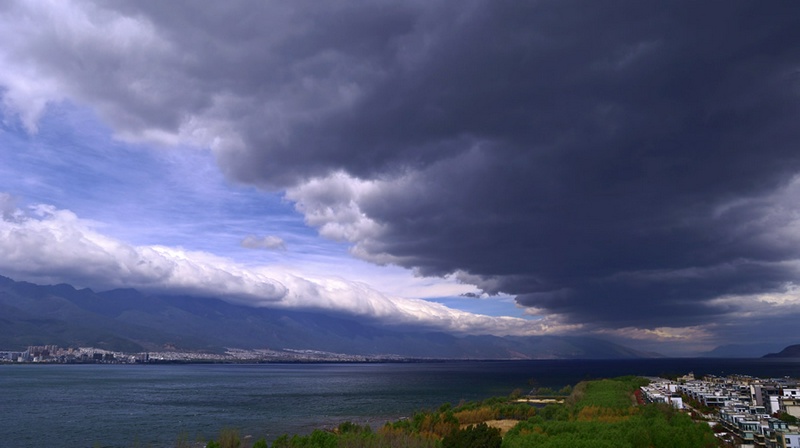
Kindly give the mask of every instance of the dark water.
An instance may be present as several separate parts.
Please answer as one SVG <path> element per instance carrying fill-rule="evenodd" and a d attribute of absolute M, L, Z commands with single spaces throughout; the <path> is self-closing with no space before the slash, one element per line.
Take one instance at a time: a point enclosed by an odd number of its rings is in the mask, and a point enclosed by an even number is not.
<path fill-rule="evenodd" d="M 380 426 L 384 421 L 410 415 L 416 410 L 434 408 L 445 402 L 454 403 L 508 394 L 515 388 L 529 389 L 529 379 L 535 379 L 537 387 L 559 388 L 585 379 L 627 375 L 657 375 L 662 373 L 731 374 L 735 373 L 766 377 L 800 376 L 800 361 L 743 359 L 737 360 L 701 359 L 661 359 L 657 360 L 583 361 L 461 362 L 392 364 L 221 365 L 0 365 L 0 446 L 29 447 L 53 446 L 89 447 L 102 446 L 127 447 L 171 447 L 182 434 L 192 440 L 217 436 L 221 428 L 236 427 L 243 433 L 271 440 L 283 433 L 306 433 L 315 428 L 335 425 L 346 420 Z"/>

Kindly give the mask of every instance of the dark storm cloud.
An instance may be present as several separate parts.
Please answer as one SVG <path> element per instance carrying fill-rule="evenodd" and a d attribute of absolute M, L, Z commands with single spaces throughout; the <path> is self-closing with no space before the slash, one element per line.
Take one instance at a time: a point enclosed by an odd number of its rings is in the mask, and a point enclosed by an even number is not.
<path fill-rule="evenodd" d="M 530 4 L 491 2 L 479 5 L 457 21 L 442 17 L 444 31 L 430 30 L 432 38 L 410 66 L 400 67 L 384 77 L 353 108 L 317 123 L 299 125 L 297 137 L 285 150 L 300 151 L 361 178 L 377 178 L 405 169 L 417 173 L 415 188 L 383 191 L 359 202 L 361 211 L 388 230 L 362 247 L 370 254 L 387 254 L 427 275 L 440 275 L 459 270 L 487 291 L 517 294 L 519 303 L 564 315 L 570 321 L 620 326 L 692 326 L 733 310 L 708 301 L 724 295 L 778 291 L 797 278 L 797 267 L 780 263 L 797 259 L 797 247 L 766 242 L 764 237 L 791 220 L 783 204 L 776 204 L 768 196 L 789 183 L 800 167 L 799 127 L 800 33 L 797 4 L 661 4 L 642 2 L 619 4 L 554 2 Z M 268 145 L 254 145 L 255 159 L 268 164 L 274 155 Z M 256 163 L 262 174 L 271 171 Z"/>
<path fill-rule="evenodd" d="M 564 320 L 600 326 L 643 327 L 697 325 L 741 310 L 741 302 L 720 302 L 719 297 L 779 292 L 797 279 L 800 235 L 796 230 L 796 176 L 800 170 L 800 2 L 712 2 L 428 1 L 424 2 L 301 2 L 262 4 L 235 2 L 183 5 L 177 2 L 120 3 L 117 9 L 152 33 L 152 42 L 128 54 L 72 48 L 61 42 L 47 49 L 46 70 L 65 72 L 74 95 L 97 104 L 116 128 L 134 134 L 153 129 L 209 137 L 226 174 L 240 181 L 289 191 L 288 195 L 322 232 L 354 243 L 354 253 L 371 260 L 387 260 L 432 276 L 453 273 L 489 292 L 515 294 L 520 304 L 563 316 Z M 354 184 L 335 190 L 303 187 L 341 173 Z M 137 69 L 127 73 L 128 57 Z"/>
<path fill-rule="evenodd" d="M 615 325 L 666 326 L 696 325 L 731 310 L 707 302 L 722 295 L 775 291 L 796 278 L 796 270 L 777 262 L 796 259 L 798 250 L 764 243 L 759 237 L 773 230 L 760 219 L 775 205 L 769 202 L 717 210 L 740 198 L 761 198 L 786 184 L 800 169 L 798 95 L 800 75 L 800 26 L 797 4 L 697 3 L 485 2 L 465 6 L 375 14 L 374 9 L 346 8 L 330 16 L 315 16 L 310 31 L 281 43 L 287 63 L 322 86 L 327 97 L 308 99 L 301 93 L 286 100 L 306 113 L 288 121 L 279 138 L 257 117 L 246 124 L 247 150 L 222 154 L 222 162 L 242 179 L 268 184 L 293 182 L 339 169 L 366 180 L 411 171 L 422 185 L 409 189 L 386 189 L 360 201 L 360 210 L 387 229 L 363 247 L 371 254 L 387 254 L 427 275 L 441 275 L 460 270 L 489 291 L 519 294 L 519 303 L 564 315 L 570 321 Z M 346 106 L 327 88 L 337 89 L 352 81 L 359 94 Z M 297 105 L 296 101 L 320 101 L 315 105 Z"/>

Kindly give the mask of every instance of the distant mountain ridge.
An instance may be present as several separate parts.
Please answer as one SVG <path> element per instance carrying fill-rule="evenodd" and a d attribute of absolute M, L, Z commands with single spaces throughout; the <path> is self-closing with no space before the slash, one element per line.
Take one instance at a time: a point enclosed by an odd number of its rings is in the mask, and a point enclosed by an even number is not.
<path fill-rule="evenodd" d="M 572 359 L 587 358 L 604 359 L 650 357 L 648 354 L 600 339 L 568 336 L 458 336 L 438 331 L 384 327 L 349 316 L 335 316 L 317 312 L 248 307 L 213 298 L 148 294 L 132 289 L 120 289 L 103 292 L 75 288 L 65 284 L 43 286 L 14 280 L 0 276 L 0 349 L 23 349 L 30 345 L 88 346 L 130 352 L 163 350 L 167 347 L 183 351 L 223 352 L 226 347 L 314 350 L 357 355 L 395 355 L 414 358 L 490 359 Z"/>
<path fill-rule="evenodd" d="M 701 354 L 701 357 L 716 358 L 760 358 L 765 353 L 781 350 L 781 345 L 773 343 L 753 343 L 751 344 L 729 344 L 719 346 L 710 351 Z"/>
<path fill-rule="evenodd" d="M 765 358 L 800 358 L 800 344 L 791 345 L 786 347 L 781 351 L 777 353 L 770 353 L 762 357 Z"/>

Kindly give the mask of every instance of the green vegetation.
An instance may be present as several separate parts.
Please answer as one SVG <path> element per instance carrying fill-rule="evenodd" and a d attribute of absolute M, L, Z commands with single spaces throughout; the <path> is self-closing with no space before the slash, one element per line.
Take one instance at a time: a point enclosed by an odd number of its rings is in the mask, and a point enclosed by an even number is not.
<path fill-rule="evenodd" d="M 503 448 L 515 448 L 538 447 L 549 448 L 572 447 L 576 448 L 661 447 L 677 448 L 714 447 L 718 445 L 710 427 L 692 421 L 688 415 L 680 413 L 667 405 L 654 405 L 636 406 L 632 393 L 640 386 L 646 384 L 646 380 L 634 377 L 624 377 L 611 380 L 603 380 L 579 383 L 563 407 L 547 407 L 537 416 L 517 425 L 503 439 Z"/>
<path fill-rule="evenodd" d="M 569 447 L 692 448 L 718 446 L 709 426 L 695 422 L 687 415 L 679 412 L 667 405 L 638 405 L 633 393 L 648 381 L 638 377 L 619 377 L 621 378 L 582 382 L 569 390 L 570 394 L 564 404 L 550 404 L 538 411 L 529 404 L 515 401 L 521 396 L 517 390 L 508 397 L 498 397 L 476 402 L 462 402 L 455 406 L 447 402 L 435 410 L 415 413 L 411 418 L 389 423 L 374 432 L 370 427 L 347 422 L 341 424 L 333 431 L 314 430 L 310 435 L 282 435 L 272 443 L 271 448 L 518 448 L 536 447 L 551 448 Z M 242 447 L 238 431 L 223 430 L 218 440 L 207 443 L 209 448 L 268 448 L 267 442 L 262 439 Z"/>
<path fill-rule="evenodd" d="M 560 447 L 687 447 L 715 447 L 717 443 L 709 427 L 695 423 L 687 415 L 678 413 L 666 405 L 650 405 L 642 407 L 642 412 L 636 412 L 630 415 L 614 414 L 603 414 L 582 420 L 552 421 L 536 420 L 520 423 L 504 437 L 503 447 L 512 448 L 535 447 L 555 448 Z"/>
<path fill-rule="evenodd" d="M 621 378 L 600 380 L 578 383 L 568 401 L 579 411 L 585 408 L 590 407 L 619 410 L 627 409 L 636 404 L 632 394 L 642 386 L 648 384 L 648 380 L 638 377 L 619 377 Z"/>
<path fill-rule="evenodd" d="M 443 448 L 501 448 L 502 442 L 501 431 L 497 428 L 489 427 L 485 422 L 478 425 L 471 425 L 465 428 L 452 432 L 444 437 L 441 444 Z"/>
<path fill-rule="evenodd" d="M 240 436 L 238 430 L 229 428 L 224 428 L 220 433 L 219 437 L 216 441 L 212 440 L 207 443 L 206 448 L 240 448 L 241 444 Z M 266 441 L 264 441 L 264 445 L 266 445 Z"/>
<path fill-rule="evenodd" d="M 800 424 L 800 419 L 794 416 L 782 411 L 777 412 L 779 413 L 774 414 L 775 417 L 787 423 L 795 425 Z"/>
<path fill-rule="evenodd" d="M 692 408 L 704 414 L 710 414 L 714 413 L 716 409 L 712 407 L 706 405 L 701 402 L 696 400 L 685 394 L 680 394 L 686 404 Z"/>

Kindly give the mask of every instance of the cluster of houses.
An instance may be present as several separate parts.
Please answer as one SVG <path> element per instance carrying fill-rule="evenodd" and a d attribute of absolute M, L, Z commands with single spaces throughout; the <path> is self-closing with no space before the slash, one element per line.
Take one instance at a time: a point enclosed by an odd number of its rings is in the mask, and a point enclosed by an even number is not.
<path fill-rule="evenodd" d="M 654 377 L 649 385 L 642 388 L 643 397 L 650 402 L 670 404 L 678 409 L 690 408 L 693 402 L 698 409 L 691 409 L 706 418 L 713 425 L 721 425 L 717 432 L 720 437 L 726 438 L 741 447 L 790 448 L 800 448 L 800 429 L 795 425 L 791 425 L 785 420 L 792 420 L 791 417 L 800 418 L 800 386 L 797 380 L 785 378 L 779 379 L 760 379 L 747 376 L 709 377 L 699 380 L 690 374 L 674 381 Z"/>
<path fill-rule="evenodd" d="M 145 353 L 131 355 L 94 348 L 63 348 L 53 345 L 44 345 L 42 346 L 30 346 L 24 351 L 0 351 L 0 363 L 141 363 L 149 361 L 149 355 Z"/>

